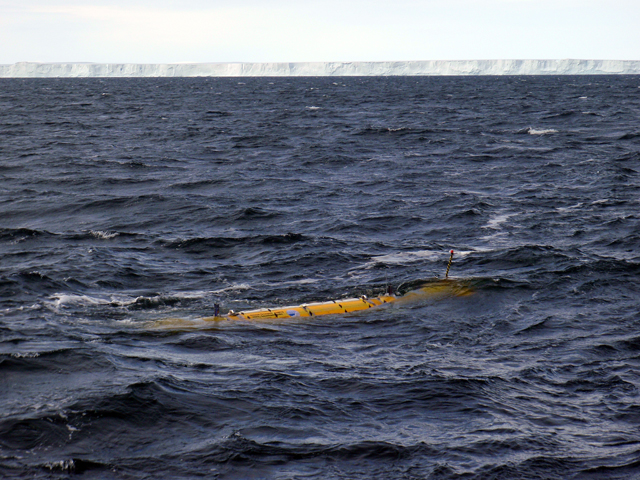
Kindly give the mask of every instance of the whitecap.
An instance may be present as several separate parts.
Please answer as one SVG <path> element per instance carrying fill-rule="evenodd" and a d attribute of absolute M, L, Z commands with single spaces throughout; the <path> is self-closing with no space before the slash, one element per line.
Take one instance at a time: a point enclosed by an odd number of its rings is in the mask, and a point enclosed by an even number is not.
<path fill-rule="evenodd" d="M 218 294 L 233 291 L 247 290 L 251 288 L 249 284 L 244 283 L 240 283 L 242 284 L 234 284 L 230 286 L 217 290 L 211 291 L 212 294 Z"/>
<path fill-rule="evenodd" d="M 272 284 L 272 285 L 282 287 L 282 286 L 301 285 L 313 284 L 318 283 L 319 279 L 308 278 L 304 279 L 280 282 L 276 284 Z"/>
<path fill-rule="evenodd" d="M 371 261 L 375 263 L 394 264 L 400 264 L 409 262 L 409 263 L 426 259 L 429 260 L 434 261 L 442 255 L 442 252 L 430 250 L 421 250 L 419 251 L 401 252 L 371 257 Z"/>
<path fill-rule="evenodd" d="M 401 252 L 371 257 L 371 261 L 364 268 L 370 268 L 377 263 L 381 263 L 389 265 L 400 264 L 404 264 L 418 262 L 426 260 L 435 262 L 443 260 L 449 254 L 439 250 L 419 250 L 417 251 Z M 459 257 L 463 257 L 469 255 L 472 251 L 462 251 L 454 250 L 454 254 Z"/>
<path fill-rule="evenodd" d="M 116 232 L 102 231 L 95 231 L 93 230 L 89 233 L 93 236 L 99 239 L 110 239 L 114 238 L 120 234 Z"/>
<path fill-rule="evenodd" d="M 577 204 L 571 206 L 565 207 L 557 207 L 556 210 L 557 211 L 561 213 L 564 213 L 569 212 L 580 208 L 585 204 L 581 203 L 577 203 Z"/>
<path fill-rule="evenodd" d="M 500 229 L 502 224 L 506 222 L 506 221 L 515 214 L 509 213 L 507 214 L 501 214 L 490 217 L 486 225 L 485 225 L 480 228 L 488 229 L 492 229 L 496 230 Z"/>
<path fill-rule="evenodd" d="M 50 296 L 51 304 L 57 309 L 61 307 L 72 305 L 81 306 L 102 305 L 111 304 L 110 300 L 93 297 L 87 295 L 65 294 L 55 294 Z"/>
<path fill-rule="evenodd" d="M 507 222 L 509 218 L 513 217 L 516 213 L 501 213 L 490 217 L 486 224 L 481 227 L 483 229 L 490 230 L 493 232 L 488 235 L 480 237 L 483 241 L 491 242 L 495 242 L 498 238 L 505 237 L 508 233 L 502 229 L 503 224 Z"/>
<path fill-rule="evenodd" d="M 552 129 L 539 129 L 529 128 L 527 133 L 531 135 L 543 135 L 547 134 L 558 133 L 558 130 Z"/>
<path fill-rule="evenodd" d="M 40 356 L 40 353 L 36 352 L 26 352 L 24 353 L 16 352 L 11 354 L 11 357 L 16 358 L 36 358 Z"/>

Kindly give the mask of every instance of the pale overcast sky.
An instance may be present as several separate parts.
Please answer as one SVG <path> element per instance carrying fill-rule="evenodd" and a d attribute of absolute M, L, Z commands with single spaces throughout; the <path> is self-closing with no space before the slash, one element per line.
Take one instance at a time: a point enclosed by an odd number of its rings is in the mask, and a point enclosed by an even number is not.
<path fill-rule="evenodd" d="M 387 61 L 394 60 L 527 59 L 587 59 L 640 60 L 640 0 L 207 0 L 0 0 L 0 65 L 24 61 L 43 62 L 156 63 L 205 62 Z"/>

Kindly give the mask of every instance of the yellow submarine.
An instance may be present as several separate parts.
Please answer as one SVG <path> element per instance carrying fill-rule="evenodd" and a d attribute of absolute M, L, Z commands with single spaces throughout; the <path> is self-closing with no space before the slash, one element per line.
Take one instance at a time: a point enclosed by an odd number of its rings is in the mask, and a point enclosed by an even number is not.
<path fill-rule="evenodd" d="M 369 298 L 365 296 L 314 303 L 308 303 L 299 305 L 273 308 L 264 308 L 252 310 L 245 310 L 237 312 L 231 310 L 225 314 L 221 314 L 219 305 L 214 305 L 214 315 L 199 319 L 205 322 L 227 320 L 242 320 L 246 321 L 257 320 L 274 320 L 298 317 L 310 317 L 328 315 L 344 314 L 366 310 L 394 303 L 406 303 L 439 296 L 465 296 L 471 294 L 473 291 L 469 282 L 449 279 L 449 272 L 455 251 L 451 250 L 446 272 L 444 279 L 438 279 L 419 283 L 412 289 L 403 295 L 395 295 L 390 287 L 385 294 Z"/>

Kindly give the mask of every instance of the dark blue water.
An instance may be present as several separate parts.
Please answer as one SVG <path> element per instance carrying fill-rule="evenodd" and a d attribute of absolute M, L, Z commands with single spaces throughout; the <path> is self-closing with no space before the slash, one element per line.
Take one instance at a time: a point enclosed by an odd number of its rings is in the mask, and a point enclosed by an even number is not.
<path fill-rule="evenodd" d="M 145 79 L 1 79 L 0 83 L 0 478 L 152 478 L 385 479 L 640 478 L 640 79 L 636 76 L 589 77 Z M 443 276 L 451 248 L 457 251 L 450 275 L 475 285 L 473 296 L 435 298 L 414 304 L 347 315 L 264 323 L 198 321 L 221 302 L 224 310 L 286 305 L 376 293 L 408 281 Z"/>

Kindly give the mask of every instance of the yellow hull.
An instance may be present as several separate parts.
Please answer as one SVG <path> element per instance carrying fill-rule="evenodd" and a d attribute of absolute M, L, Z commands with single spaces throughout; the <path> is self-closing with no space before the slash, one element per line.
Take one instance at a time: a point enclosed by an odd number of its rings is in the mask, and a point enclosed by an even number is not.
<path fill-rule="evenodd" d="M 314 316 L 349 313 L 368 309 L 396 301 L 397 297 L 393 295 L 384 295 L 372 298 L 363 297 L 326 302 L 305 304 L 297 306 L 292 306 L 276 308 L 267 308 L 245 311 L 236 313 L 232 311 L 225 315 L 203 318 L 204 321 L 213 320 L 258 320 L 281 319 L 296 317 L 310 317 Z"/>
<path fill-rule="evenodd" d="M 232 311 L 223 315 L 201 318 L 202 321 L 237 320 L 271 320 L 328 315 L 343 314 L 361 311 L 393 303 L 406 303 L 441 296 L 463 296 L 471 294 L 472 290 L 468 284 L 451 280 L 430 282 L 422 287 L 411 291 L 402 296 L 398 296 L 390 294 L 369 298 L 365 296 L 347 299 L 316 303 L 311 303 L 294 306 L 271 308 L 266 308 L 237 312 Z"/>
<path fill-rule="evenodd" d="M 405 304 L 432 298 L 438 298 L 456 296 L 465 296 L 473 293 L 472 283 L 468 281 L 452 280 L 448 276 L 454 253 L 451 249 L 445 278 L 418 284 L 416 288 L 400 296 L 391 293 L 370 298 L 363 296 L 359 298 L 353 298 L 316 303 L 311 303 L 294 306 L 258 309 L 238 312 L 230 311 L 226 314 L 219 314 L 219 306 L 215 305 L 215 316 L 201 318 L 191 321 L 176 319 L 166 319 L 154 323 L 155 327 L 185 328 L 194 327 L 200 327 L 214 321 L 243 321 L 278 320 L 299 317 L 309 317 L 352 313 L 396 303 Z"/>

